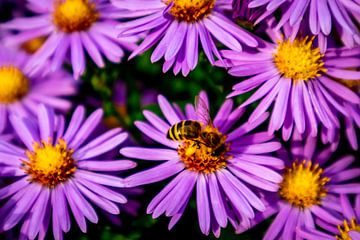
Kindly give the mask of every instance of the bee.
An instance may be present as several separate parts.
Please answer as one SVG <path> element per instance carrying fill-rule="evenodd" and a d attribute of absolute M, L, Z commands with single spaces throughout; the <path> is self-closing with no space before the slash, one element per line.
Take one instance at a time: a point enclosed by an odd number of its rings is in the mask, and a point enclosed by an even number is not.
<path fill-rule="evenodd" d="M 221 155 L 226 149 L 225 143 L 223 143 L 222 139 L 222 135 L 216 131 L 211 130 L 215 129 L 211 120 L 207 102 L 202 95 L 200 95 L 195 98 L 195 106 L 196 114 L 199 120 L 198 121 L 192 120 L 184 120 L 177 123 L 171 126 L 167 133 L 167 137 L 168 139 L 181 142 L 187 140 L 193 141 L 199 149 L 201 144 L 205 145 L 207 147 L 212 149 L 212 155 L 217 156 Z M 206 127 L 210 125 L 210 128 Z"/>
<path fill-rule="evenodd" d="M 222 154 L 222 153 L 226 151 L 226 147 L 225 143 L 222 143 L 222 137 L 220 134 L 213 132 L 203 132 L 200 134 L 201 140 L 201 142 L 208 147 L 210 147 L 212 150 L 212 155 L 214 156 L 218 156 Z"/>
<path fill-rule="evenodd" d="M 198 139 L 200 136 L 202 129 L 200 122 L 196 121 L 187 120 L 183 120 L 175 124 L 168 130 L 167 134 L 167 138 L 175 141 L 194 140 Z"/>

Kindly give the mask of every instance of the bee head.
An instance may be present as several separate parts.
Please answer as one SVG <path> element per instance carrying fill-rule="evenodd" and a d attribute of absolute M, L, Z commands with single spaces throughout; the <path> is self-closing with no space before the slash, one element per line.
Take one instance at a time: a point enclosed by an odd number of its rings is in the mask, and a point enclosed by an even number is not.
<path fill-rule="evenodd" d="M 215 147 L 219 145 L 221 141 L 221 136 L 214 132 L 202 132 L 201 135 L 202 138 L 206 143 L 209 147 Z"/>

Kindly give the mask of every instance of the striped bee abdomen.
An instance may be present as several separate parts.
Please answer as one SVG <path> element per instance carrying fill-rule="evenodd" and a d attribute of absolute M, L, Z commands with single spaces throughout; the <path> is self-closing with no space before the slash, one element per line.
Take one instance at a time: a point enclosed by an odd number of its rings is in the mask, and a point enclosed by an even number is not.
<path fill-rule="evenodd" d="M 174 124 L 168 131 L 167 136 L 167 138 L 176 141 L 191 140 L 195 139 L 199 137 L 201 132 L 201 128 L 202 128 L 200 123 L 196 121 L 186 120 Z"/>

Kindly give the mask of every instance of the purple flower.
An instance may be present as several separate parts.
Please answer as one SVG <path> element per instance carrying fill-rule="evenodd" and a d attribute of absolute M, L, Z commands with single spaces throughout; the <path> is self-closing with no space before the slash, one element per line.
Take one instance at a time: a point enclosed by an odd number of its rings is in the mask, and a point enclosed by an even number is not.
<path fill-rule="evenodd" d="M 198 59 L 198 53 L 200 43 L 209 61 L 214 64 L 214 56 L 220 59 L 221 57 L 216 46 L 217 42 L 214 39 L 231 49 L 241 51 L 243 47 L 242 44 L 251 47 L 255 47 L 259 44 L 252 35 L 235 24 L 224 15 L 224 10 L 231 9 L 231 0 L 199 0 L 195 1 L 175 0 L 112 0 L 115 6 L 121 9 L 124 17 L 132 17 L 137 18 L 118 27 L 121 29 L 120 36 L 131 36 L 146 33 L 144 40 L 132 53 L 130 58 L 137 56 L 157 44 L 151 56 L 151 61 L 155 62 L 164 57 L 165 61 L 163 68 L 164 73 L 173 67 L 174 74 L 178 74 L 181 70 L 184 77 L 197 66 Z"/>
<path fill-rule="evenodd" d="M 330 129 L 322 128 L 321 133 L 321 137 L 324 143 L 330 143 L 333 149 L 336 149 L 340 141 L 341 130 L 345 130 L 346 138 L 350 144 L 350 145 L 354 150 L 358 149 L 357 131 L 360 127 L 360 106 L 348 103 L 344 103 L 344 106 L 347 110 L 349 114 L 342 117 L 344 123 L 344 127 L 340 129 Z M 339 78 L 341 79 L 336 79 L 337 81 L 351 89 L 359 95 L 360 93 L 360 79 L 356 80 L 346 80 Z M 331 142 L 327 136 L 335 136 L 333 141 Z M 360 57 L 359 60 L 360 62 Z"/>
<path fill-rule="evenodd" d="M 257 214 L 255 218 L 252 222 L 253 226 L 274 215 L 277 215 L 264 236 L 264 240 L 277 239 L 304 239 L 302 238 L 295 238 L 296 229 L 308 229 L 312 231 L 318 226 L 323 226 L 319 223 L 340 225 L 343 220 L 336 211 L 340 205 L 339 198 L 340 194 L 360 193 L 360 182 L 353 183 L 360 174 L 359 168 L 349 167 L 356 159 L 352 156 L 348 155 L 331 162 L 329 161 L 333 152 L 329 147 L 321 151 L 316 151 L 316 145 L 317 138 L 307 138 L 306 141 L 302 141 L 298 134 L 295 134 L 292 142 L 290 157 L 284 151 L 282 157 L 286 162 L 287 167 L 283 171 L 283 180 L 277 193 L 272 195 L 266 195 L 267 203 L 267 209 L 262 213 Z M 243 232 L 245 229 L 239 228 L 239 232 Z"/>
<path fill-rule="evenodd" d="M 313 45 L 313 38 L 308 37 L 291 39 L 282 37 L 282 33 L 268 28 L 268 32 L 274 43 L 267 43 L 267 47 L 260 49 L 256 52 L 240 53 L 228 50 L 221 52 L 227 60 L 226 65 L 231 66 L 229 73 L 234 76 L 249 78 L 235 85 L 230 96 L 236 96 L 256 89 L 255 93 L 240 106 L 244 107 L 261 99 L 255 111 L 250 115 L 249 122 L 255 121 L 274 104 L 268 130 L 270 134 L 282 128 L 283 139 L 288 140 L 294 128 L 298 130 L 301 134 L 305 133 L 312 136 L 317 136 L 319 127 L 322 126 L 331 130 L 326 138 L 330 142 L 334 142 L 336 136 L 329 134 L 340 127 L 340 116 L 349 117 L 351 113 L 347 106 L 351 107 L 355 112 L 359 112 L 360 97 L 349 88 L 334 79 L 340 78 L 356 82 L 360 77 L 360 72 L 356 70 L 349 70 L 349 68 L 356 68 L 360 66 L 360 48 L 350 49 L 328 49 L 323 55 L 318 48 Z M 287 31 L 284 36 L 289 36 Z"/>
<path fill-rule="evenodd" d="M 4 29 L 18 30 L 20 32 L 14 37 L 5 38 L 5 44 L 19 45 L 31 39 L 39 37 L 48 37 L 43 45 L 33 56 L 27 66 L 27 70 L 37 71 L 37 69 L 50 61 L 49 67 L 53 70 L 58 68 L 65 61 L 67 56 L 70 55 L 72 68 L 76 79 L 84 73 L 86 65 L 85 56 L 85 52 L 89 55 L 94 62 L 100 67 L 104 67 L 104 62 L 102 54 L 108 59 L 113 62 L 119 62 L 124 54 L 124 49 L 133 49 L 136 38 L 130 37 L 118 38 L 114 28 L 120 23 L 114 20 L 117 16 L 116 9 L 106 0 L 28 0 L 29 8 L 37 15 L 33 17 L 23 18 L 17 18 L 0 26 Z"/>
<path fill-rule="evenodd" d="M 71 107 L 72 103 L 63 97 L 74 95 L 77 91 L 76 83 L 70 74 L 60 69 L 54 72 L 49 72 L 45 65 L 38 74 L 32 75 L 29 72 L 25 67 L 31 60 L 26 54 L 2 47 L 0 47 L 0 133 L 3 132 L 8 125 L 8 115 L 14 114 L 20 116 L 32 117 L 36 114 L 39 104 L 43 104 L 54 108 L 60 111 L 68 111 Z"/>
<path fill-rule="evenodd" d="M 258 189 L 274 192 L 278 191 L 278 183 L 282 181 L 281 176 L 274 170 L 283 168 L 283 161 L 270 155 L 282 146 L 273 137 L 266 132 L 251 132 L 268 118 L 268 114 L 264 113 L 256 122 L 243 124 L 235 129 L 234 126 L 242 115 L 245 109 L 238 109 L 232 112 L 233 104 L 232 100 L 226 100 L 211 123 L 208 110 L 209 106 L 207 95 L 201 91 L 198 100 L 196 111 L 193 105 L 187 103 L 184 114 L 176 104 L 170 104 L 161 94 L 158 98 L 159 105 L 166 121 L 149 111 L 144 110 L 144 115 L 149 123 L 139 121 L 134 123 L 142 133 L 164 146 L 159 148 L 125 147 L 119 152 L 129 158 L 164 162 L 157 166 L 133 175 L 125 179 L 125 184 L 130 187 L 157 182 L 175 176 L 167 186 L 152 200 L 147 209 L 147 213 L 152 214 L 155 219 L 164 213 L 171 218 L 169 229 L 173 227 L 182 216 L 194 188 L 196 188 L 197 207 L 199 224 L 202 232 L 208 235 L 212 229 L 215 236 L 220 236 L 220 227 L 226 227 L 229 220 L 235 228 L 240 224 L 249 227 L 249 219 L 254 218 L 254 209 L 263 211 L 265 206 L 253 190 Z M 190 122 L 195 129 L 201 130 L 197 138 L 188 138 L 179 141 L 171 140 L 167 135 L 172 125 L 174 129 L 184 124 L 188 127 Z M 190 127 L 189 132 L 193 132 Z M 178 123 L 177 127 L 173 126 Z"/>
<path fill-rule="evenodd" d="M 316 0 L 292 0 L 288 1 L 270 0 L 251 0 L 249 4 L 250 8 L 262 7 L 264 9 L 264 13 L 257 19 L 257 23 L 270 16 L 278 9 L 282 9 L 282 16 L 276 28 L 279 29 L 286 24 L 288 24 L 292 27 L 292 31 L 295 36 L 301 27 L 307 26 L 313 35 L 317 35 L 321 38 L 335 35 L 332 28 L 335 27 L 343 42 L 349 47 L 360 44 L 360 34 L 355 16 L 360 14 L 360 2 L 356 1 L 342 0 L 324 0 L 320 1 Z M 325 48 L 326 44 L 323 45 Z"/>
<path fill-rule="evenodd" d="M 103 117 L 103 110 L 97 110 L 85 120 L 85 110 L 82 106 L 76 109 L 67 128 L 63 116 L 55 116 L 53 110 L 41 105 L 39 109 L 37 122 L 14 115 L 10 119 L 16 133 L 25 146 L 25 148 L 6 142 L 0 142 L 0 177 L 12 177 L 14 182 L 0 190 L 0 199 L 8 199 L 0 211 L 0 231 L 6 231 L 22 223 L 20 234 L 22 239 L 34 239 L 37 235 L 39 239 L 44 239 L 50 223 L 52 223 L 52 231 L 55 239 L 63 239 L 63 233 L 70 230 L 71 220 L 70 212 L 82 231 L 86 233 L 86 219 L 94 223 L 98 222 L 98 217 L 90 202 L 111 214 L 119 214 L 119 209 L 115 203 L 125 203 L 126 199 L 123 195 L 110 189 L 109 187 L 123 187 L 123 179 L 109 174 L 135 167 L 135 163 L 130 161 L 105 160 L 101 156 L 124 142 L 128 135 L 119 129 L 113 129 L 93 139 L 88 139 Z"/>
<path fill-rule="evenodd" d="M 341 195 L 337 206 L 334 206 L 334 210 L 344 219 L 343 222 L 337 225 L 330 223 L 319 221 L 318 224 L 323 230 L 321 231 L 317 229 L 297 229 L 298 235 L 304 239 L 315 240 L 323 240 L 334 239 L 334 237 L 339 240 L 356 240 L 360 239 L 360 194 L 355 198 L 355 202 L 353 205 L 349 196 L 345 195 Z"/>
<path fill-rule="evenodd" d="M 233 12 L 233 16 L 234 18 L 238 18 L 242 21 L 244 21 L 252 24 L 253 23 L 254 23 L 257 18 L 262 14 L 262 11 L 258 9 L 253 9 L 248 7 L 250 0 L 233 0 L 232 2 Z"/>
<path fill-rule="evenodd" d="M 331 129 L 323 128 L 322 127 L 320 135 L 323 143 L 326 144 L 328 143 L 331 144 L 332 149 L 336 149 L 339 144 L 341 139 L 340 137 L 343 131 L 345 132 L 346 138 L 350 145 L 353 150 L 357 150 L 359 146 L 358 143 L 358 136 L 357 131 L 360 127 L 360 105 L 348 104 L 344 104 L 344 105 L 349 114 L 347 116 L 343 116 L 344 128 L 335 128 Z"/>

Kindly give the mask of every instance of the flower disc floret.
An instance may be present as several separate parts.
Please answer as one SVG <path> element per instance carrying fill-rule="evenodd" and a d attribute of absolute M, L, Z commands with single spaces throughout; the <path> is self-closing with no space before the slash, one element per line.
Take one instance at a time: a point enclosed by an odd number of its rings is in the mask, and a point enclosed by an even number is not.
<path fill-rule="evenodd" d="M 29 81 L 28 79 L 19 68 L 12 66 L 2 66 L 4 67 L 0 67 L 0 103 L 8 104 L 11 103 L 15 102 L 19 100 L 27 94 L 29 90 Z"/>
<path fill-rule="evenodd" d="M 339 235 L 336 236 L 336 239 L 339 240 L 351 240 L 353 239 L 349 236 L 349 232 L 351 231 L 355 231 L 360 233 L 360 226 L 357 222 L 355 218 L 354 218 L 350 221 L 344 220 L 343 223 L 344 224 L 338 225 Z"/>
<path fill-rule="evenodd" d="M 180 21 L 192 22 L 196 22 L 200 20 L 209 15 L 212 11 L 215 5 L 215 0 L 166 0 L 165 3 L 168 4 L 173 4 L 169 12 L 170 14 Z"/>
<path fill-rule="evenodd" d="M 22 49 L 26 52 L 30 54 L 32 54 L 36 52 L 36 51 L 40 49 L 46 40 L 48 38 L 44 37 L 37 37 L 35 38 L 34 38 L 25 42 L 21 45 L 21 49 Z"/>
<path fill-rule="evenodd" d="M 186 140 L 180 145 L 178 149 L 178 153 L 186 168 L 191 171 L 199 172 L 208 174 L 224 168 L 227 166 L 227 161 L 232 157 L 226 153 L 229 151 L 229 146 L 226 142 L 226 135 L 221 134 L 218 129 L 211 126 L 205 126 L 204 132 L 210 133 L 214 133 L 220 136 L 220 143 L 215 147 L 211 147 L 204 144 L 202 139 Z M 220 146 L 225 146 L 223 151 L 217 152 L 217 148 L 219 149 Z"/>
<path fill-rule="evenodd" d="M 274 61 L 275 65 L 280 73 L 287 78 L 289 78 L 296 81 L 301 80 L 307 80 L 312 79 L 321 75 L 321 73 L 327 71 L 324 67 L 323 56 L 321 53 L 319 48 L 313 46 L 313 42 L 314 38 L 308 39 L 308 37 L 304 37 L 306 38 L 291 40 L 289 39 L 285 41 L 279 41 L 278 46 L 274 54 Z"/>
<path fill-rule="evenodd" d="M 26 156 L 28 157 L 28 161 L 23 161 L 24 169 L 27 174 L 31 177 L 31 181 L 39 183 L 47 187 L 52 188 L 56 186 L 60 183 L 64 182 L 71 178 L 76 170 L 76 166 L 75 161 L 72 157 L 74 151 L 67 148 L 67 145 L 65 141 L 60 138 L 58 142 L 55 146 L 49 141 L 43 141 L 40 143 L 36 142 L 33 147 L 35 149 L 32 151 L 26 151 Z"/>
<path fill-rule="evenodd" d="M 331 180 L 327 177 L 322 177 L 323 170 L 318 164 L 314 165 L 309 161 L 304 160 L 301 162 L 294 162 L 291 167 L 286 168 L 283 176 L 283 180 L 280 184 L 280 188 L 279 193 L 282 198 L 289 203 L 300 208 L 305 208 L 320 204 L 322 199 L 327 195 L 327 190 L 324 186 Z"/>
<path fill-rule="evenodd" d="M 87 0 L 67 0 L 61 1 L 59 0 L 55 2 L 55 10 L 53 14 L 53 22 L 58 28 L 64 32 L 69 33 L 80 31 L 84 31 L 90 28 L 99 18 L 99 14 L 96 9 L 96 4 L 92 3 Z"/>

